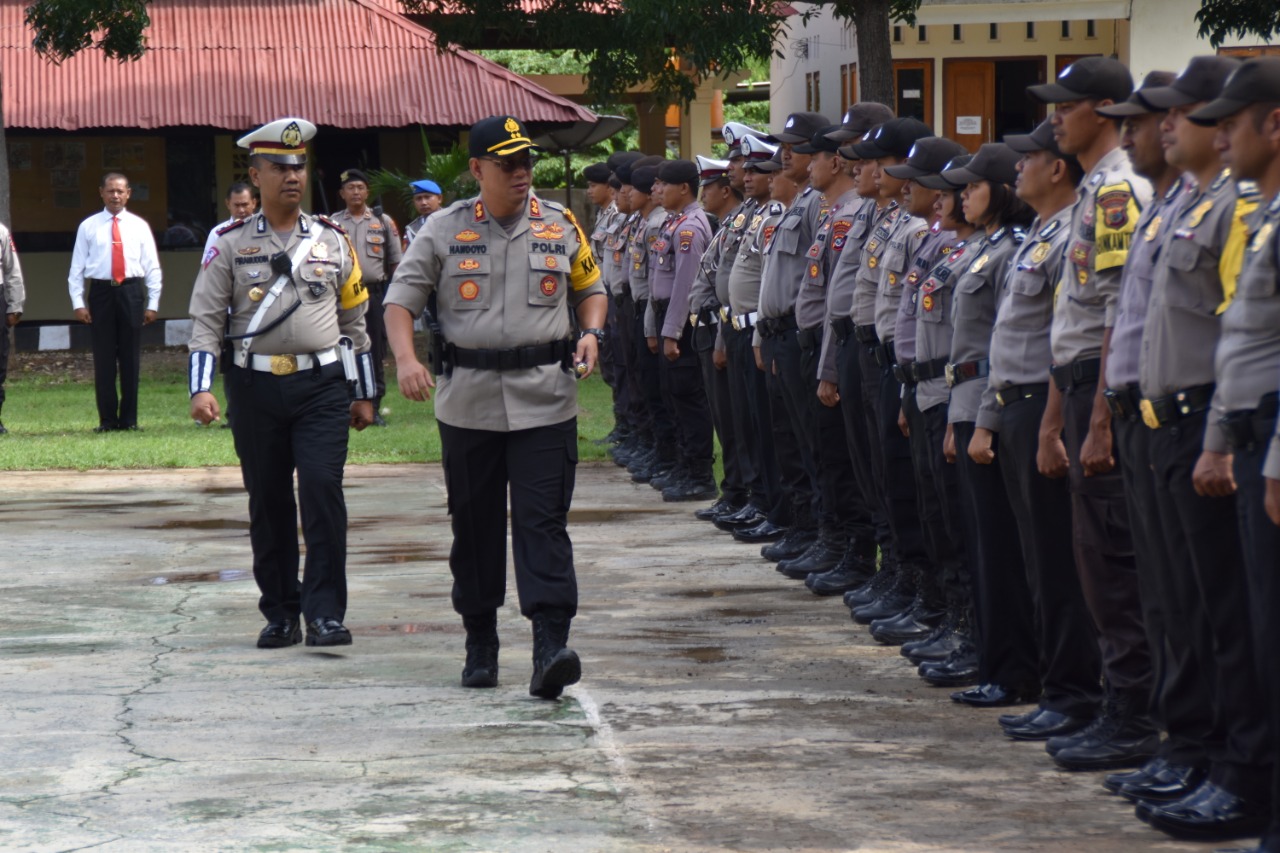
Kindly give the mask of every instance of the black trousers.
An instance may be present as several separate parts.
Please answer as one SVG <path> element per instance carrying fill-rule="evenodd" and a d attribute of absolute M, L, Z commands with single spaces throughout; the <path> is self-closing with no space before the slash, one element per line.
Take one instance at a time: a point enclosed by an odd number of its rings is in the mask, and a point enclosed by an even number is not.
<path fill-rule="evenodd" d="M 961 502 L 956 466 L 944 463 L 942 442 L 945 436 L 947 405 L 935 405 L 926 413 L 919 410 L 915 384 L 905 384 L 901 407 L 909 428 L 908 440 L 911 453 L 916 486 L 917 509 L 930 564 L 952 576 L 947 586 L 953 589 L 960 580 L 960 572 L 965 571 L 964 583 L 968 583 L 966 560 L 963 548 L 968 525 L 958 517 L 966 511 Z M 957 515 L 956 521 L 948 523 L 947 514 Z"/>
<path fill-rule="evenodd" d="M 868 397 L 871 405 L 867 407 L 868 429 L 875 434 L 882 465 L 881 481 L 889 526 L 892 534 L 892 555 L 901 564 L 921 568 L 928 562 L 916 501 L 915 480 L 909 441 L 898 428 L 898 416 L 901 406 L 901 384 L 894 377 L 889 366 L 878 365 L 870 348 L 862 345 L 860 351 L 864 399 Z"/>
<path fill-rule="evenodd" d="M 374 397 L 375 405 L 379 405 L 386 392 L 385 377 L 385 360 L 388 349 L 384 318 L 383 298 L 385 291 L 385 282 L 377 282 L 365 285 L 369 295 L 365 317 L 366 331 L 370 341 L 370 351 L 373 363 L 375 380 L 375 392 Z"/>
<path fill-rule="evenodd" d="M 737 441 L 745 456 L 744 477 L 750 503 L 769 515 L 773 523 L 781 525 L 789 516 L 789 510 L 780 506 L 782 499 L 769 414 L 769 402 L 765 373 L 756 366 L 753 343 L 753 329 L 736 330 L 726 325 L 722 330 L 725 342 L 730 410 L 730 418 L 737 436 Z"/>
<path fill-rule="evenodd" d="M 657 445 L 674 453 L 677 441 L 675 421 L 662 392 L 662 385 L 659 376 L 659 361 L 664 360 L 660 354 L 654 354 L 649 350 L 644 327 L 644 308 L 637 302 L 633 326 L 636 358 L 635 372 L 650 420 L 650 425 Z"/>
<path fill-rule="evenodd" d="M 780 352 L 782 336 L 763 338 L 761 347 L 769 399 L 769 415 L 773 433 L 773 441 L 783 499 L 787 502 L 792 525 L 805 530 L 816 529 L 817 521 L 813 511 L 815 499 L 811 476 L 805 465 L 805 456 L 789 410 L 791 403 L 785 384 L 784 372 L 778 361 L 786 361 L 789 355 Z"/>
<path fill-rule="evenodd" d="M 100 425 L 112 428 L 136 427 L 141 353 L 141 332 L 144 317 L 146 290 L 141 282 L 131 282 L 116 286 L 95 283 L 89 285 L 88 306 L 92 319 L 90 327 L 95 379 L 95 393 Z M 117 395 L 117 376 L 119 380 L 119 391 Z"/>
<path fill-rule="evenodd" d="M 801 347 L 801 372 L 805 386 L 804 396 L 811 411 L 810 417 L 815 429 L 815 459 L 820 511 L 819 520 L 820 526 L 855 542 L 861 553 L 874 557 L 875 545 L 875 530 L 870 510 L 857 483 L 845 430 L 844 417 L 839 406 L 827 407 L 818 398 L 818 367 L 822 346 L 822 330 L 819 326 L 812 347 Z"/>
<path fill-rule="evenodd" d="M 1161 519 L 1151 453 L 1153 432 L 1138 419 L 1113 419 L 1114 450 L 1120 460 L 1131 522 L 1143 618 L 1152 660 L 1151 714 L 1157 725 L 1169 734 L 1162 744 L 1161 756 L 1172 763 L 1207 768 L 1209 763 L 1205 748 L 1212 739 L 1221 744 L 1222 736 L 1213 734 L 1213 685 L 1209 674 L 1214 671 L 1208 616 L 1200 602 L 1195 573 L 1189 569 L 1189 555 L 1171 556 Z"/>
<path fill-rule="evenodd" d="M 783 395 L 784 410 L 795 438 L 799 463 L 803 471 L 803 478 L 797 476 L 797 492 L 793 494 L 793 503 L 806 505 L 803 511 L 818 524 L 830 524 L 832 517 L 822 503 L 817 468 L 817 429 L 812 402 L 813 398 L 809 391 L 810 385 L 805 376 L 803 357 L 796 330 L 788 330 L 769 339 L 769 352 L 777 369 L 779 382 Z"/>
<path fill-rule="evenodd" d="M 1268 763 L 1268 724 L 1265 705 L 1261 702 L 1250 622 L 1250 589 L 1241 542 L 1236 497 L 1206 498 L 1195 493 L 1192 475 L 1201 450 L 1209 413 L 1201 412 L 1151 432 L 1150 451 L 1156 502 L 1168 560 L 1165 569 L 1175 589 L 1184 622 L 1179 627 L 1191 643 L 1201 680 L 1200 685 L 1212 710 L 1210 730 L 1201 734 L 1214 780 L 1241 795 L 1261 795 L 1267 779 L 1261 778 L 1257 766 Z"/>
<path fill-rule="evenodd" d="M 651 436 L 652 426 L 639 380 L 635 337 L 636 317 L 636 307 L 628 289 L 624 290 L 621 296 L 615 298 L 617 336 L 612 346 L 618 373 L 618 398 L 624 422 L 632 429 Z"/>
<path fill-rule="evenodd" d="M 606 327 L 606 339 L 601 345 L 598 357 L 602 370 L 602 378 L 612 390 L 613 408 L 615 423 L 629 431 L 635 428 L 631 415 L 630 386 L 627 379 L 624 347 L 630 336 L 623 337 L 621 329 L 627 323 L 623 308 L 623 295 L 619 293 L 609 297 Z"/>
<path fill-rule="evenodd" d="M 980 681 L 1011 687 L 1034 685 L 1040 682 L 1036 653 L 1037 641 L 1033 616 L 1034 610 L 1021 538 L 1001 466 L 1006 453 L 1001 446 L 1001 432 L 994 435 L 992 446 L 997 457 L 990 465 L 979 465 L 966 452 L 975 432 L 975 422 L 967 421 L 953 424 L 962 501 L 970 515 L 969 557 L 974 568 L 972 584 L 977 622 Z"/>
<path fill-rule="evenodd" d="M 840 402 L 838 407 L 844 426 L 846 440 L 855 481 L 861 493 L 864 503 L 869 509 L 877 543 L 882 553 L 887 553 L 891 547 L 891 535 L 884 500 L 883 477 L 883 464 L 878 449 L 879 444 L 868 431 L 868 419 L 865 414 L 869 404 L 864 396 L 858 344 L 851 340 L 844 343 L 836 343 L 835 361 Z"/>
<path fill-rule="evenodd" d="M 674 361 L 668 360 L 663 353 L 663 338 L 659 336 L 659 374 L 662 393 L 674 417 L 676 435 L 682 464 L 688 467 L 706 467 L 712 464 L 714 457 L 713 428 L 710 408 L 698 356 L 694 349 L 691 338 L 691 328 L 685 324 L 678 342 L 680 356 Z M 663 321 L 658 318 L 659 329 Z"/>
<path fill-rule="evenodd" d="M 517 591 L 522 614 L 528 617 L 545 608 L 576 614 L 578 595 L 567 517 L 574 489 L 577 458 L 577 427 L 575 418 L 558 424 L 510 432 L 465 429 L 439 422 L 449 510 L 454 539 L 449 564 L 454 579 L 452 600 L 455 611 L 464 616 L 491 613 L 504 603 L 506 588 L 506 528 L 508 488 L 510 492 L 511 535 Z"/>
<path fill-rule="evenodd" d="M 1044 693 L 1040 705 L 1044 708 L 1075 716 L 1095 716 L 1101 701 L 1101 659 L 1096 629 L 1087 608 L 1075 564 L 1071 518 L 1072 506 L 1066 478 L 1054 480 L 1041 475 L 1036 464 L 1040 425 L 1048 397 L 1039 395 L 1009 403 L 1001 409 L 1000 444 L 1001 463 L 999 467 L 1017 524 L 1033 606 L 1040 659 L 1039 672 Z"/>
<path fill-rule="evenodd" d="M 1072 386 L 1063 391 L 1064 440 L 1070 464 L 1069 473 L 1076 562 L 1085 598 L 1099 632 L 1104 674 L 1111 687 L 1118 690 L 1140 690 L 1149 694 L 1152 682 L 1152 663 L 1142 616 L 1138 581 L 1122 472 L 1119 465 L 1108 473 L 1086 477 L 1081 463 L 1081 448 L 1088 434 L 1097 380 Z"/>
<path fill-rule="evenodd" d="M 691 328 L 690 336 L 697 355 L 714 431 L 719 440 L 723 464 L 723 476 L 720 483 L 721 497 L 736 507 L 745 504 L 749 496 L 746 474 L 750 469 L 750 462 L 734 428 L 730 395 L 728 369 L 717 369 L 714 363 L 715 342 L 718 325 Z"/>
<path fill-rule="evenodd" d="M 304 615 L 307 620 L 326 617 L 344 619 L 347 604 L 346 561 L 347 514 L 342 485 L 348 446 L 350 401 L 341 365 L 337 363 L 283 377 L 230 366 L 225 380 L 228 397 L 236 412 L 232 431 L 248 496 L 254 575 L 261 593 L 259 609 L 269 622 Z M 306 550 L 301 584 L 299 580 L 298 508 Z M 297 499 L 294 492 L 294 472 L 298 480 Z"/>
<path fill-rule="evenodd" d="M 1258 764 L 1270 764 L 1272 775 L 1270 790 L 1272 809 L 1271 824 L 1263 838 L 1266 850 L 1280 849 L 1280 762 L 1275 761 L 1275 744 L 1280 735 L 1280 660 L 1275 652 L 1280 648 L 1280 621 L 1275 617 L 1280 610 L 1280 529 L 1271 522 L 1264 509 L 1265 479 L 1261 474 L 1268 448 L 1267 442 L 1236 450 L 1234 457 L 1234 472 L 1237 485 L 1237 515 L 1245 562 L 1250 605 L 1249 613 L 1260 689 L 1256 695 L 1262 697 L 1266 706 L 1269 739 L 1264 749 L 1252 756 Z M 1268 435 L 1275 433 L 1275 425 L 1274 420 L 1264 426 Z"/>

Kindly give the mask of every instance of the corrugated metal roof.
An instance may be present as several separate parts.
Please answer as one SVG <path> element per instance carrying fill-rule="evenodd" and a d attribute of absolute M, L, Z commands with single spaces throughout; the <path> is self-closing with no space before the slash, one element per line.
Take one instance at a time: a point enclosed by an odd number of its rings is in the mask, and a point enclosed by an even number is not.
<path fill-rule="evenodd" d="M 433 34 L 374 0 L 153 0 L 147 52 L 139 61 L 119 64 L 90 49 L 57 66 L 39 57 L 31 46 L 32 35 L 23 22 L 25 0 L 0 0 L 0 70 L 3 74 L 5 127 L 73 130 L 102 127 L 150 128 L 203 125 L 241 131 L 285 115 L 304 116 L 322 125 L 344 128 L 399 127 L 412 125 L 465 126 L 492 114 L 509 113 L 531 122 L 569 122 L 595 118 L 592 112 L 470 52 L 438 53 Z"/>

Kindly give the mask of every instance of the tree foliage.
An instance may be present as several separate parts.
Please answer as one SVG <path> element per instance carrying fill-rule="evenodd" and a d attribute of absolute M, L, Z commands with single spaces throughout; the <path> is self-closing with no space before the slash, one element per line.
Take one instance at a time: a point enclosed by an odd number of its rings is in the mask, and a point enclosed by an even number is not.
<path fill-rule="evenodd" d="M 1268 42 L 1280 32 L 1280 3 L 1276 0 L 1202 0 L 1201 9 L 1195 14 L 1199 25 L 1199 36 L 1208 38 L 1212 46 L 1216 48 L 1222 45 L 1231 35 L 1241 38 L 1252 34 Z"/>
<path fill-rule="evenodd" d="M 25 22 L 34 32 L 33 45 L 40 54 L 56 63 L 63 61 L 88 48 L 98 47 L 107 58 L 123 61 L 140 59 L 146 48 L 146 29 L 151 25 L 147 9 L 150 0 L 37 0 L 26 7 Z"/>

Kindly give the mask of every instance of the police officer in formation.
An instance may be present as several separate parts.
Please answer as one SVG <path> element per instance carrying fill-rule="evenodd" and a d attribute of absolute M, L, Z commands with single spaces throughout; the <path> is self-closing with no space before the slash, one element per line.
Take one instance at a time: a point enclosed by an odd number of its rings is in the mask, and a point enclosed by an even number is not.
<path fill-rule="evenodd" d="M 1026 95 L 1055 109 L 1037 128 L 982 147 L 975 154 L 879 104 L 854 104 L 838 126 L 816 113 L 793 113 L 775 134 L 731 124 L 722 129 L 729 160 L 701 162 L 703 181 L 724 175 L 743 194 L 710 241 L 691 202 L 696 170 L 681 162 L 596 169 L 629 193 L 628 264 L 617 265 L 647 323 L 636 328 L 663 345 L 631 347 L 626 370 L 654 388 L 637 396 L 644 424 L 611 452 L 640 481 L 677 482 L 694 419 L 687 401 L 672 396 L 671 370 L 688 338 L 712 353 L 699 377 L 727 458 L 717 501 L 696 514 L 740 541 L 764 544 L 761 555 L 818 595 L 838 595 L 879 643 L 898 645 L 929 684 L 957 687 L 952 700 L 975 707 L 1031 706 L 999 717 L 1000 732 L 1016 741 L 1037 742 L 1064 771 L 1106 771 L 1104 789 L 1134 803 L 1136 818 L 1174 837 L 1210 841 L 1263 836 L 1258 851 L 1280 852 L 1280 672 L 1276 672 L 1280 594 L 1280 58 L 1196 57 L 1182 72 L 1154 71 L 1135 89 L 1129 69 L 1115 59 L 1090 56 Z M 670 271 L 685 248 L 694 258 L 691 291 L 671 284 Z M 645 377 L 664 358 L 665 385 Z M 664 421 L 680 439 L 660 438 Z"/>

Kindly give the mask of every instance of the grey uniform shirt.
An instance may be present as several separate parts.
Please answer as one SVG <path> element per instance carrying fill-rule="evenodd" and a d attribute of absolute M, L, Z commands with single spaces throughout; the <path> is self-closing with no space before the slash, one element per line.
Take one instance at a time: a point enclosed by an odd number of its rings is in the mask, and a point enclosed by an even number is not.
<path fill-rule="evenodd" d="M 1239 194 L 1228 172 L 1223 172 L 1206 188 L 1185 195 L 1179 201 L 1161 241 L 1143 335 L 1140 365 L 1140 382 L 1143 396 L 1155 400 L 1186 388 L 1214 382 L 1214 355 L 1222 322 L 1218 312 L 1225 299 L 1219 268 L 1230 232 Z"/>
<path fill-rule="evenodd" d="M 919 217 L 911 216 L 904 211 L 897 219 L 888 239 L 878 270 L 880 278 L 877 287 L 874 322 L 881 342 L 892 341 L 895 330 L 896 318 L 904 287 L 913 260 L 929 233 L 929 223 Z"/>
<path fill-rule="evenodd" d="M 806 252 L 807 261 L 795 305 L 797 324 L 799 329 L 814 329 L 825 325 L 827 312 L 828 285 L 832 271 L 841 254 L 853 221 L 854 211 L 851 203 L 859 198 L 854 190 L 850 190 L 837 198 L 832 207 L 820 218 L 813 242 Z M 841 248 L 835 247 L 839 239 Z"/>
<path fill-rule="evenodd" d="M 989 359 L 992 335 L 998 308 L 1008 285 L 1011 260 L 1026 237 L 1021 227 L 1005 226 L 992 233 L 955 283 L 954 304 L 954 331 L 952 343 L 951 362 L 957 364 Z M 976 421 L 983 391 L 989 385 L 981 378 L 975 378 L 952 386 L 948 419 L 951 423 Z"/>
<path fill-rule="evenodd" d="M 606 224 L 602 238 L 602 253 L 598 256 L 606 289 L 615 296 L 625 291 L 629 280 L 629 264 L 628 242 L 631 231 L 639 220 L 639 215 L 634 213 L 629 215 L 618 215 L 613 221 Z"/>
<path fill-rule="evenodd" d="M 1256 409 L 1262 397 L 1280 388 L 1280 232 L 1280 199 L 1280 194 L 1266 206 L 1253 214 L 1253 233 L 1247 248 L 1233 299 L 1222 316 L 1222 325 L 1215 361 L 1216 386 L 1210 423 L 1204 438 L 1204 450 L 1226 453 L 1228 449 L 1222 429 L 1211 426 L 1228 412 Z M 1269 477 L 1280 480 L 1280 454 L 1274 441 L 1263 472 Z"/>
<path fill-rule="evenodd" d="M 355 250 L 361 269 L 362 284 L 367 287 L 383 284 L 388 278 L 389 267 L 400 263 L 403 255 L 400 238 L 390 217 L 384 214 L 380 217 L 374 216 L 371 210 L 366 209 L 362 217 L 357 219 L 347 209 L 339 212 L 331 218 L 345 231 Z"/>
<path fill-rule="evenodd" d="M 626 218 L 617 210 L 616 203 L 611 201 L 608 205 L 598 210 L 597 216 L 590 235 L 590 244 L 593 254 L 602 268 L 602 274 L 606 279 L 605 283 L 608 288 L 607 274 L 604 273 L 604 268 L 607 248 L 606 244 L 609 234 L 616 233 L 619 221 Z"/>
<path fill-rule="evenodd" d="M 811 187 L 805 187 L 779 222 L 765 250 L 767 258 L 762 279 L 759 310 L 763 317 L 778 318 L 794 313 L 799 289 L 809 262 L 808 251 L 812 246 L 817 227 L 825 211 L 826 205 L 822 195 Z"/>
<path fill-rule="evenodd" d="M 1057 291 L 1056 304 L 1051 341 L 1055 364 L 1065 365 L 1078 360 L 1099 357 L 1106 328 L 1113 326 L 1121 272 L 1129 251 L 1131 239 L 1142 210 L 1149 204 L 1152 194 L 1149 182 L 1135 174 L 1125 152 L 1117 147 L 1103 156 L 1081 183 L 1071 217 L 1071 238 Z"/>
<path fill-rule="evenodd" d="M 732 314 L 736 317 L 757 311 L 763 266 L 763 246 L 785 212 L 785 208 L 779 201 L 763 202 L 755 211 L 748 222 L 743 238 L 739 244 L 738 255 L 730 274 L 729 287 L 729 303 Z"/>
<path fill-rule="evenodd" d="M 833 242 L 833 248 L 838 247 L 839 256 L 834 265 L 828 285 L 826 330 L 823 339 L 818 369 L 820 380 L 834 383 L 838 380 L 835 361 L 837 345 L 831 332 L 832 323 L 843 318 L 851 318 L 854 312 L 855 290 L 865 244 L 878 225 L 880 218 L 889 214 L 891 207 L 878 208 L 874 198 L 855 198 L 850 204 L 852 218 L 849 231 L 843 240 L 837 235 Z"/>
<path fill-rule="evenodd" d="M 669 300 L 660 331 L 660 337 L 679 339 L 687 322 L 690 311 L 689 296 L 698 272 L 702 257 L 711 240 L 712 230 L 705 213 L 697 202 L 692 202 L 669 221 L 650 250 L 652 300 Z"/>
<path fill-rule="evenodd" d="M 1027 238 L 1014 255 L 1007 288 L 1001 301 L 990 345 L 989 364 L 990 372 L 976 421 L 976 427 L 999 431 L 999 408 L 996 392 L 1008 387 L 1048 382 L 1052 365 L 1050 331 L 1053 320 L 1055 288 L 1066 262 L 1065 251 L 1071 237 L 1070 224 L 1072 208 L 1068 206 L 1044 221 L 1037 219 L 1029 228 Z"/>
<path fill-rule="evenodd" d="M 253 354 L 309 354 L 335 347 L 341 336 L 350 336 L 358 353 L 370 349 L 364 321 L 368 295 L 360 281 L 360 269 L 345 234 L 318 218 L 302 213 L 284 243 L 260 212 L 241 222 L 224 229 L 204 260 L 192 291 L 189 308 L 193 326 L 188 350 L 220 355 L 228 321 L 231 335 L 243 335 L 277 277 L 270 269 L 271 257 L 282 252 L 291 259 L 305 239 L 312 238 L 311 246 L 295 267 L 292 280 L 265 311 L 258 328 L 264 329 L 293 308 L 281 325 L 252 337 L 249 350 Z M 241 341 L 235 341 L 236 352 L 242 348 Z"/>
<path fill-rule="evenodd" d="M 384 301 L 400 305 L 417 317 L 435 293 L 437 319 L 446 342 L 466 349 L 504 349 L 570 339 L 572 332 L 570 310 L 591 295 L 605 293 L 587 239 L 570 214 L 558 205 L 530 196 L 527 208 L 509 231 L 490 216 L 479 199 L 463 201 L 433 215 L 422 233 L 411 244 Z M 451 376 L 436 377 L 435 414 L 439 421 L 456 427 L 504 432 L 562 423 L 577 415 L 576 379 L 558 363 L 504 371 L 454 367 Z"/>
<path fill-rule="evenodd" d="M 0 291 L 0 298 L 3 302 L 3 314 L 24 312 L 25 290 L 22 271 L 15 245 L 9 229 L 0 223 L 0 277 L 2 284 Z"/>
<path fill-rule="evenodd" d="M 922 281 L 936 265 L 956 248 L 957 240 L 953 231 L 942 231 L 939 221 L 930 226 L 930 234 L 926 237 L 912 261 L 903 285 L 903 290 L 895 320 L 895 328 L 893 336 L 896 360 L 900 364 L 916 361 L 916 322 L 918 314 L 919 288 Z"/>
<path fill-rule="evenodd" d="M 854 283 L 852 317 L 856 326 L 875 326 L 877 299 L 882 262 L 890 237 L 899 219 L 910 218 L 895 202 L 891 202 L 888 206 L 877 210 L 877 219 L 873 230 L 863 245 Z"/>
<path fill-rule="evenodd" d="M 628 241 L 628 250 L 631 260 L 629 279 L 633 297 L 637 303 L 644 301 L 644 329 L 646 337 L 657 337 L 657 332 L 648 303 L 651 298 L 651 290 L 649 246 L 656 241 L 669 215 L 661 206 L 657 206 L 645 217 L 642 225 L 638 224 L 632 231 Z"/>
<path fill-rule="evenodd" d="M 950 362 L 954 325 L 954 286 L 968 265 L 980 252 L 986 235 L 975 233 L 970 240 L 958 242 L 951 251 L 937 263 L 919 283 L 917 303 L 918 307 L 915 340 L 915 360 L 923 363 L 945 358 Z M 950 390 L 943 376 L 917 383 L 917 403 L 922 412 L 949 401 Z"/>
<path fill-rule="evenodd" d="M 1106 365 L 1106 383 L 1109 388 L 1122 388 L 1139 383 L 1139 366 L 1143 333 L 1151 291 L 1155 262 L 1162 236 L 1170 227 L 1171 215 L 1181 194 L 1194 190 L 1194 182 L 1185 177 L 1179 177 L 1160 199 L 1156 199 L 1143 213 L 1138 221 L 1130 251 L 1122 273 L 1120 291 Z"/>

